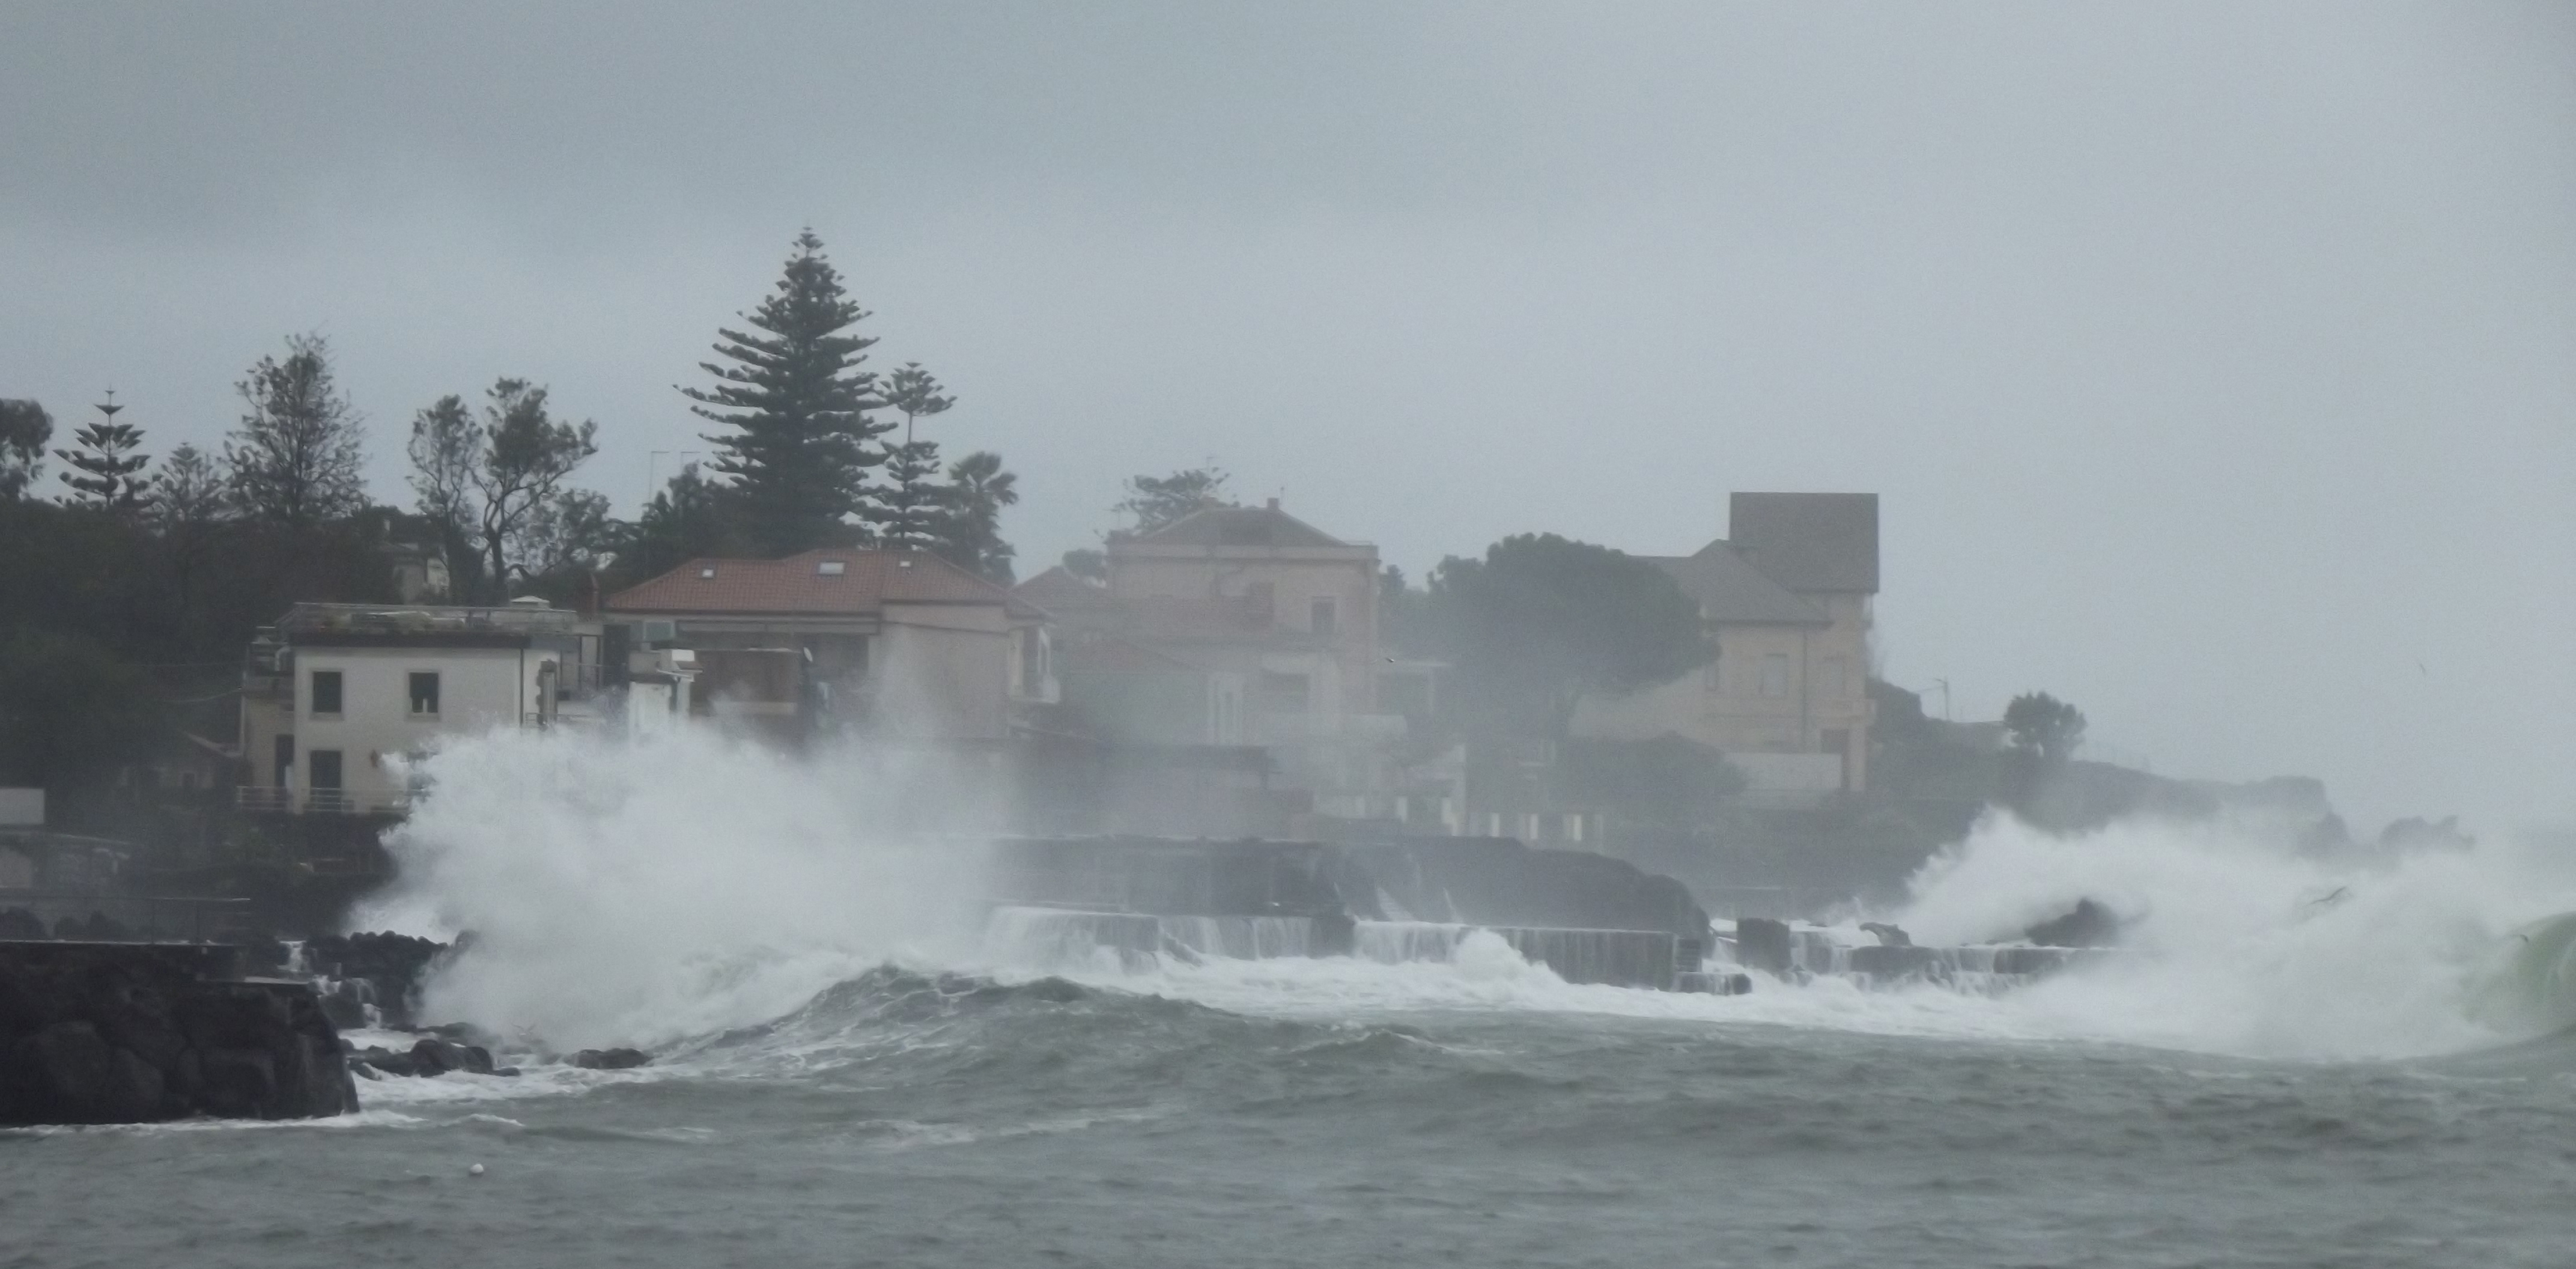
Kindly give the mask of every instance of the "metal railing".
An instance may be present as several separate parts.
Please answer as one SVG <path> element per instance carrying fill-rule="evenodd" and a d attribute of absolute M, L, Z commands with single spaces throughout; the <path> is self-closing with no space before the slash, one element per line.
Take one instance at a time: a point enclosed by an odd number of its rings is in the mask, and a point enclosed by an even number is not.
<path fill-rule="evenodd" d="M 361 793 L 344 789 L 302 790 L 264 786 L 241 786 L 235 789 L 235 808 L 248 813 L 346 815 L 379 814 L 402 814 L 408 811 L 412 797 L 407 792 Z"/>

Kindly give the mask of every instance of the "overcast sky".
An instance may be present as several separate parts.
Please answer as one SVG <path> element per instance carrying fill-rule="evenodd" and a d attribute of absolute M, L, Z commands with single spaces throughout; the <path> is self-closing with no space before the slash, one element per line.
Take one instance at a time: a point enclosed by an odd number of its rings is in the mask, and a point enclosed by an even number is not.
<path fill-rule="evenodd" d="M 67 429 L 112 385 L 158 449 L 220 440 L 242 369 L 295 331 L 325 332 L 374 431 L 374 494 L 402 499 L 401 437 L 419 406 L 514 374 L 549 384 L 559 409 L 600 421 L 603 451 L 585 475 L 626 509 L 702 440 L 679 395 L 719 323 L 760 299 L 799 227 L 812 225 L 874 315 L 878 366 L 920 359 L 962 396 L 937 438 L 1003 452 L 1027 496 L 1006 524 L 1031 571 L 1107 528 L 1121 477 L 1213 461 L 1328 531 L 1374 542 L 1408 573 L 1515 531 L 1548 530 L 1646 553 L 1688 552 L 1721 533 L 1728 490 L 1876 490 L 1884 500 L 1883 669 L 1971 718 L 2038 687 L 2077 701 L 2100 739 L 2182 776 L 2320 775 L 2356 820 L 2460 812 L 2485 829 L 2576 816 L 2576 6 L 2535 5 L 1279 5 L 55 4 L 0 4 L 0 395 L 39 398 Z"/>

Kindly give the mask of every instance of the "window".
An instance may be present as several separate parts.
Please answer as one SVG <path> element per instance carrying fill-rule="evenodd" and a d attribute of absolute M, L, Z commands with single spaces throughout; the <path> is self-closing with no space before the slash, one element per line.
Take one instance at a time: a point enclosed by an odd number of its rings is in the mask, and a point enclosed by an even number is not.
<path fill-rule="evenodd" d="M 1787 695 L 1789 679 L 1789 657 L 1783 653 L 1773 653 L 1764 655 L 1761 663 L 1760 694 L 1764 697 L 1781 697 Z"/>
<path fill-rule="evenodd" d="M 310 713 L 316 717 L 341 715 L 343 705 L 342 695 L 343 679 L 341 671 L 327 670 L 314 670 L 310 677 Z"/>
<path fill-rule="evenodd" d="M 440 712 L 441 685 L 439 673 L 414 671 L 408 674 L 408 690 L 409 712 L 413 717 L 436 717 Z"/>
<path fill-rule="evenodd" d="M 1310 630 L 1319 635 L 1330 636 L 1337 632 L 1337 605 L 1335 599 L 1328 597 L 1319 597 L 1312 600 L 1310 607 Z"/>
<path fill-rule="evenodd" d="M 845 575 L 847 562 L 838 560 L 825 560 L 817 562 L 817 575 L 827 577 L 837 577 Z"/>
<path fill-rule="evenodd" d="M 313 791 L 335 791 L 343 788 L 343 767 L 341 750 L 309 750 L 310 786 Z"/>
<path fill-rule="evenodd" d="M 1306 674 L 1266 672 L 1261 675 L 1261 705 L 1265 711 L 1273 713 L 1305 713 L 1309 708 L 1309 680 Z"/>

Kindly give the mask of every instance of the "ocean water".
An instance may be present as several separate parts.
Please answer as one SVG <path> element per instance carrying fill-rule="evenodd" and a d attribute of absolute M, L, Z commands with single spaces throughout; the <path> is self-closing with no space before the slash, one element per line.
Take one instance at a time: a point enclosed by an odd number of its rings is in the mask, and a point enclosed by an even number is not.
<path fill-rule="evenodd" d="M 1898 918 L 1926 939 L 1974 939 L 2087 894 L 2127 916 L 2134 955 L 2005 995 L 1765 981 L 1739 999 L 1566 985 L 1489 934 L 1466 936 L 1441 961 L 1136 959 L 1009 945 L 958 914 L 974 880 L 913 849 L 861 847 L 886 802 L 863 781 L 816 781 L 756 755 L 704 746 L 604 755 L 501 738 L 439 756 L 440 797 L 396 840 L 404 883 L 358 923 L 476 930 L 476 942 L 430 984 L 431 1011 L 484 1025 L 526 1051 L 527 1075 L 363 1083 L 364 1113 L 331 1122 L 0 1132 L 0 1266 L 819 1265 L 2563 1266 L 2576 1263 L 2576 1049 L 2566 991 L 2571 926 L 2533 922 L 2576 907 L 2551 858 L 2498 851 L 2341 872 L 2271 850 L 2256 830 L 2133 825 L 2071 843 L 1990 824 L 1922 876 Z M 539 1060 L 541 1051 L 620 1041 L 655 1046 L 653 1067 L 593 1073 Z"/>

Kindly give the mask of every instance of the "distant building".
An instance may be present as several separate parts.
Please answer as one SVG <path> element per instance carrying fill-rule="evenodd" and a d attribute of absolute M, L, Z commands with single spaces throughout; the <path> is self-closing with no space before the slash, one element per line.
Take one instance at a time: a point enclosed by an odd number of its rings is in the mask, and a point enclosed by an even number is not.
<path fill-rule="evenodd" d="M 251 646 L 243 678 L 240 755 L 246 777 L 236 796 L 243 809 L 292 813 L 394 814 L 406 807 L 409 796 L 393 759 L 422 752 L 434 738 L 501 727 L 550 726 L 565 718 L 589 720 L 602 682 L 600 628 L 575 614 L 531 597 L 500 607 L 297 604 Z"/>
<path fill-rule="evenodd" d="M 1672 733 L 1722 750 L 1748 779 L 1748 796 L 1758 801 L 1799 802 L 1866 788 L 1872 707 L 1866 689 L 1871 663 L 1872 607 L 1879 583 L 1878 496 L 1865 493 L 1737 493 L 1731 498 L 1729 535 L 1687 556 L 1643 557 L 1667 573 L 1699 605 L 1702 621 L 1720 650 L 1717 662 L 1690 675 L 1632 695 L 1581 701 L 1573 724 L 1578 735 L 1610 739 L 1645 739 Z"/>
<path fill-rule="evenodd" d="M 1315 814 L 1352 819 L 1385 813 L 1393 751 L 1405 736 L 1405 719 L 1381 707 L 1377 552 L 1373 545 L 1339 539 L 1287 513 L 1274 498 L 1262 506 L 1208 505 L 1147 532 L 1114 535 L 1106 545 L 1107 579 L 1096 584 L 1052 568 L 1017 587 L 1016 595 L 1047 612 L 1060 634 L 1058 663 L 1069 723 L 1113 745 L 1259 749 L 1276 766 L 1281 787 L 1302 793 Z"/>
<path fill-rule="evenodd" d="M 630 638 L 690 649 L 701 669 L 694 707 L 706 715 L 746 719 L 807 708 L 880 737 L 926 740 L 1003 740 L 1026 727 L 1030 711 L 1057 701 L 1053 652 L 1043 612 L 1008 591 L 925 551 L 825 548 L 780 559 L 702 558 L 612 596 L 604 604 L 606 620 L 626 627 Z"/>

